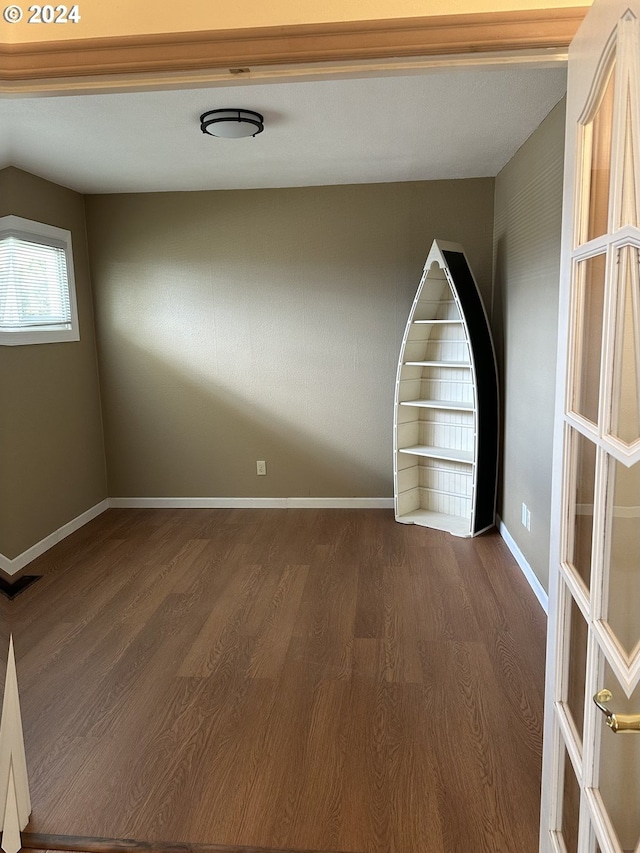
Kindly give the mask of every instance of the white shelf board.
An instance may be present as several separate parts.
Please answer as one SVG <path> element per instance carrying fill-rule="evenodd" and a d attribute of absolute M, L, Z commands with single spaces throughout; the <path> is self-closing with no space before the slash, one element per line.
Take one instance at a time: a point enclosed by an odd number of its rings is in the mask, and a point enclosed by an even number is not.
<path fill-rule="evenodd" d="M 412 323 L 415 324 L 423 324 L 427 325 L 442 324 L 455 324 L 459 325 L 463 323 L 461 319 L 420 319 L 418 320 L 413 320 Z"/>
<path fill-rule="evenodd" d="M 470 537 L 471 533 L 470 526 L 471 523 L 468 517 L 455 516 L 424 509 L 418 509 L 400 516 L 395 516 L 398 522 L 409 524 L 411 523 L 449 532 L 453 535 L 461 537 Z"/>
<path fill-rule="evenodd" d="M 404 362 L 405 365 L 410 366 L 437 367 L 466 368 L 470 369 L 472 365 L 468 362 L 436 361 L 432 360 L 430 361 L 410 361 Z"/>
<path fill-rule="evenodd" d="M 406 454 L 464 463 L 473 464 L 473 452 L 471 451 L 420 445 L 416 445 L 405 448 L 398 448 L 399 452 Z"/>
<path fill-rule="evenodd" d="M 400 405 L 424 408 L 429 408 L 445 410 L 466 411 L 472 412 L 474 409 L 474 403 L 454 401 L 417 400 L 415 400 L 401 402 Z"/>

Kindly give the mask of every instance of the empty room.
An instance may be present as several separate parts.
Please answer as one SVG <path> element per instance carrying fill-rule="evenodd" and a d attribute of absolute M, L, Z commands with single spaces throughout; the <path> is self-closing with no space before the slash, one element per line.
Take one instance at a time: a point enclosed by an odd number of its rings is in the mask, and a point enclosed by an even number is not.
<path fill-rule="evenodd" d="M 4 689 L 0 750 L 2 850 L 129 851 L 348 853 L 527 853 L 539 850 L 638 852 L 638 746 L 638 701 L 638 345 L 638 197 L 628 186 L 638 155 L 632 101 L 637 20 L 614 0 L 586 4 L 463 3 L 455 15 L 437 2 L 363 10 L 357 1 L 302 14 L 287 2 L 268 10 L 159 9 L 144 1 L 119 18 L 88 6 L 36 8 L 6 7 L 0 57 L 0 672 Z M 579 234 L 566 258 L 568 174 L 580 176 L 567 149 L 589 160 L 587 202 L 578 193 Z M 611 16 L 611 36 L 602 61 L 566 77 L 573 36 L 592 46 Z M 576 81 L 596 75 L 587 103 Z"/>

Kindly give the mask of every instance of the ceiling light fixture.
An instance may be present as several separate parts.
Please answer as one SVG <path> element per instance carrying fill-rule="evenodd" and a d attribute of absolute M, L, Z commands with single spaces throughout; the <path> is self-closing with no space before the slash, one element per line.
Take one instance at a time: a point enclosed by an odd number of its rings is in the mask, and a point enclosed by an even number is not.
<path fill-rule="evenodd" d="M 206 111 L 200 116 L 201 128 L 202 132 L 212 136 L 232 139 L 256 136 L 264 130 L 263 115 L 251 110 L 231 108 Z"/>

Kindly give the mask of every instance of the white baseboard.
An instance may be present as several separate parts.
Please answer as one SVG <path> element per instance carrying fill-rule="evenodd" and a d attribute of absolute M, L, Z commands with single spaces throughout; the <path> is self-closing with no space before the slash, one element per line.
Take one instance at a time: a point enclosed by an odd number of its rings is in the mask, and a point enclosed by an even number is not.
<path fill-rule="evenodd" d="M 149 498 L 110 498 L 109 505 L 115 508 L 354 508 L 372 509 L 377 508 L 393 508 L 394 504 L 393 498 L 376 498 L 354 497 L 349 498 L 333 497 L 302 497 L 270 498 L 248 497 L 239 498 L 211 497 L 151 497 Z"/>
<path fill-rule="evenodd" d="M 394 508 L 393 498 L 348 498 L 330 497 L 314 498 L 310 497 L 274 498 L 110 498 L 104 500 L 50 534 L 15 558 L 9 559 L 0 553 L 0 570 L 10 576 L 15 575 L 31 562 L 55 545 L 109 508 L 255 508 Z"/>
<path fill-rule="evenodd" d="M 394 502 L 392 497 L 368 498 L 291 497 L 287 498 L 166 498 L 112 498 L 103 500 L 47 536 L 15 558 L 9 559 L 0 553 L 0 570 L 11 576 L 16 574 L 42 554 L 109 508 L 273 508 L 376 508 L 393 509 Z M 500 518 L 498 518 L 499 532 L 522 571 L 544 610 L 548 613 L 548 596 L 529 564 Z"/>
<path fill-rule="evenodd" d="M 8 575 L 15 575 L 27 565 L 55 545 L 109 508 L 109 499 L 105 499 L 62 526 L 19 555 L 11 560 L 0 553 L 0 569 Z"/>
<path fill-rule="evenodd" d="M 499 532 L 524 575 L 546 614 L 548 614 L 548 595 L 525 557 L 506 527 L 502 520 L 498 515 L 497 519 Z"/>

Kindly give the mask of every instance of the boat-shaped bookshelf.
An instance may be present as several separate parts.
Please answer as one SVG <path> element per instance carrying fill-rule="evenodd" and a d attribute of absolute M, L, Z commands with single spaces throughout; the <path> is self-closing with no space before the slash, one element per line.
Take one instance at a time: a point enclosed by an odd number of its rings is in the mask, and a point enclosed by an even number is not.
<path fill-rule="evenodd" d="M 498 444 L 498 397 L 495 355 L 485 309 L 462 247 L 458 244 L 436 240 L 432 245 L 408 320 L 401 348 L 395 390 L 394 443 L 395 520 L 441 529 L 459 536 L 475 536 L 494 525 Z"/>

